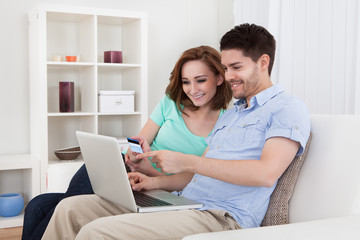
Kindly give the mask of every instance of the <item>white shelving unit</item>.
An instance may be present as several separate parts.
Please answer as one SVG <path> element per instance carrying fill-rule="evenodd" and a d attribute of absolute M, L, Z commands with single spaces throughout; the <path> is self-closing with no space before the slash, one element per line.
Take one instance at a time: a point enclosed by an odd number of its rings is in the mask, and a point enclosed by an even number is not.
<path fill-rule="evenodd" d="M 59 161 L 53 153 L 55 149 L 78 145 L 74 131 L 78 130 L 112 136 L 129 136 L 137 134 L 148 119 L 147 80 L 147 15 L 142 12 L 138 12 L 109 9 L 101 9 L 41 4 L 29 13 L 30 85 L 31 154 L 40 159 L 41 192 L 47 192 L 46 178 L 49 186 L 54 181 L 61 181 L 65 187 L 69 179 L 64 180 L 60 177 L 48 176 L 52 172 L 69 170 L 72 174 L 82 164 L 74 164 L 68 161 Z M 98 111 L 98 93 L 102 90 L 135 90 L 135 111 L 131 113 L 102 113 Z M 75 86 L 75 111 L 70 113 L 59 112 L 59 94 L 58 81 L 73 81 Z M 123 63 L 104 63 L 104 51 L 122 51 L 123 57 Z M 55 62 L 51 60 L 54 54 L 69 55 L 80 55 L 80 62 Z"/>
<path fill-rule="evenodd" d="M 0 156 L 0 194 L 16 192 L 18 193 L 22 193 L 25 201 L 25 205 L 32 198 L 40 193 L 39 164 L 39 160 L 29 154 L 22 154 L 18 155 L 6 155 Z M 14 217 L 0 217 L 0 228 L 6 228 L 11 227 L 22 226 L 23 222 L 23 213 L 18 216 Z"/>

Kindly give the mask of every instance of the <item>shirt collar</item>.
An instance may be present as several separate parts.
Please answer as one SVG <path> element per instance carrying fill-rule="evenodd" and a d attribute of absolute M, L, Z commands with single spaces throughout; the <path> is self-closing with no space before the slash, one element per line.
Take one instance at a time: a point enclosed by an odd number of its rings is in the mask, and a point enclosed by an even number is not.
<path fill-rule="evenodd" d="M 272 98 L 278 94 L 285 91 L 284 90 L 283 88 L 280 84 L 276 84 L 266 89 L 254 96 L 250 99 L 250 105 L 253 106 L 257 104 L 257 105 L 261 106 L 263 105 Z M 234 107 L 235 107 L 237 111 L 244 110 L 242 109 L 246 108 L 246 99 L 244 98 L 242 98 L 240 99 L 234 103 Z"/>

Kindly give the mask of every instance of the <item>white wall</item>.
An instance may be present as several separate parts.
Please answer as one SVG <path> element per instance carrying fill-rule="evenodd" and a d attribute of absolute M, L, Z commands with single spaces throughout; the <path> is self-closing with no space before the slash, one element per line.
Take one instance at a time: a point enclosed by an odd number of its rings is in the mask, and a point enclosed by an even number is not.
<path fill-rule="evenodd" d="M 304 99 L 312 113 L 349 114 L 360 114 L 360 2 L 356 0 L 257 0 L 250 1 L 246 0 L 234 0 L 235 22 L 237 24 L 244 22 L 257 23 L 269 29 L 274 35 L 277 41 L 277 52 L 272 80 L 276 83 L 281 83 L 287 91 Z"/>
<path fill-rule="evenodd" d="M 220 37 L 233 26 L 233 0 L 100 0 L 14 0 L 10 1 L 0 0 L 0 29 L 1 33 L 0 44 L 0 109 L 1 113 L 0 122 L 0 154 L 13 154 L 29 152 L 29 114 L 28 49 L 28 25 L 27 12 L 38 3 L 48 3 L 102 8 L 122 9 L 148 12 L 149 28 L 149 72 L 149 111 L 150 113 L 163 94 L 171 71 L 177 59 L 185 49 L 199 45 L 206 44 L 217 48 Z"/>

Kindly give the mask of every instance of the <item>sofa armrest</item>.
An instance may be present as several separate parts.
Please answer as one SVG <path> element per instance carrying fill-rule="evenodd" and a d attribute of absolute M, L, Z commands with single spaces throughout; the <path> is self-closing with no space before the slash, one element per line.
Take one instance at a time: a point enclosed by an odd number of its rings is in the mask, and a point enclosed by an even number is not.
<path fill-rule="evenodd" d="M 267 239 L 286 240 L 290 239 L 295 240 L 337 240 L 341 239 L 352 240 L 358 240 L 360 235 L 360 215 L 354 215 L 350 216 L 311 221 L 281 225 L 238 230 L 198 234 L 185 237 L 184 240 L 221 240 L 225 239 L 230 240 L 254 240 Z"/>

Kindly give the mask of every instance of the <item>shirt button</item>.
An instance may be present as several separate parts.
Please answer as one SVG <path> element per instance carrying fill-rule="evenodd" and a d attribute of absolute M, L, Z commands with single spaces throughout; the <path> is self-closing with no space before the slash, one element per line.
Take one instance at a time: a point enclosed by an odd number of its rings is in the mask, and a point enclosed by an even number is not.
<path fill-rule="evenodd" d="M 219 149 L 222 147 L 219 145 L 218 144 L 216 148 Z"/>
<path fill-rule="evenodd" d="M 196 183 L 196 179 L 193 179 L 193 183 Z"/>
<path fill-rule="evenodd" d="M 242 127 L 246 127 L 247 125 L 247 123 L 246 123 L 242 125 L 244 126 Z"/>

